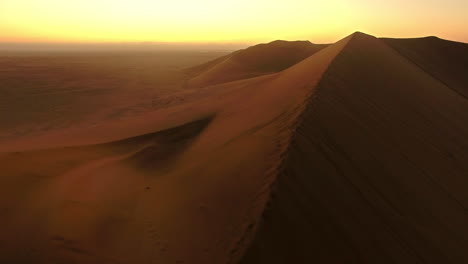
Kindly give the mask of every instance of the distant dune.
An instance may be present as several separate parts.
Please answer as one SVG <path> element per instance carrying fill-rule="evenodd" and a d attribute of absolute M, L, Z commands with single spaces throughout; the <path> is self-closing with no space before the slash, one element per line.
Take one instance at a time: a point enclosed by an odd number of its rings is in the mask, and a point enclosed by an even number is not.
<path fill-rule="evenodd" d="M 426 37 L 428 38 L 410 39 L 382 39 L 388 44 L 411 61 L 415 63 L 431 75 L 464 97 L 468 98 L 468 44 L 455 42 L 441 39 L 434 37 Z"/>
<path fill-rule="evenodd" d="M 98 126 L 79 126 L 24 136 L 4 142 L 0 149 L 0 263 L 243 263 L 468 263 L 468 255 L 468 110 L 466 68 L 468 63 L 466 44 L 432 38 L 412 39 L 380 39 L 357 32 L 331 45 L 278 41 L 248 48 L 188 69 L 185 89 L 157 98 L 152 108 L 128 116 L 103 120 Z"/>
<path fill-rule="evenodd" d="M 226 56 L 187 70 L 189 74 L 195 76 L 188 81 L 189 87 L 198 87 L 249 78 L 281 71 L 295 64 L 317 52 L 328 45 L 322 44 L 313 44 L 307 41 L 295 41 L 291 42 L 278 40 L 267 44 L 261 44 L 237 51 Z"/>

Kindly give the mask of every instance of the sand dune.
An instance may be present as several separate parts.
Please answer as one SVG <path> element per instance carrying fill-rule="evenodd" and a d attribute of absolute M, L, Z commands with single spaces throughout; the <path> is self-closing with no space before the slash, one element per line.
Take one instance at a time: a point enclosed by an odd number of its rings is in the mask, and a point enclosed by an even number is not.
<path fill-rule="evenodd" d="M 302 116 L 281 172 L 277 178 L 276 187 L 258 232 L 241 263 L 303 263 L 305 259 L 315 263 L 464 263 L 468 261 L 466 251 L 468 234 L 467 193 L 467 140 L 468 101 L 459 95 L 378 39 L 362 34 L 355 34 L 324 75 Z"/>
<path fill-rule="evenodd" d="M 61 261 L 73 261 L 85 263 L 139 263 L 149 260 L 155 263 L 227 263 L 234 257 L 239 244 L 261 213 L 274 175 L 289 140 L 292 126 L 301 110 L 305 99 L 337 50 L 332 49 L 308 63 L 308 69 L 317 73 L 305 79 L 294 89 L 284 89 L 283 85 L 296 75 L 273 75 L 191 91 L 184 95 L 190 102 L 167 107 L 131 120 L 103 123 L 98 127 L 77 129 L 74 133 L 60 134 L 23 139 L 17 149 L 23 150 L 3 154 L 0 158 L 0 171 L 6 172 L 1 185 L 2 192 L 8 194 L 2 207 L 4 217 L 1 224 L 6 234 L 1 246 L 6 252 L 1 253 L 2 261 L 22 261 L 26 263 L 47 263 Z M 79 137 L 83 137 L 85 142 L 100 141 L 134 133 L 143 134 L 176 124 L 180 126 L 210 116 L 209 124 L 186 144 L 166 139 L 160 142 L 142 142 L 133 136 L 127 138 L 122 151 L 120 140 L 97 145 L 80 145 Z M 170 154 L 175 158 L 161 162 L 156 161 Z M 46 143 L 61 144 L 53 149 L 47 149 Z M 44 149 L 31 151 L 25 150 L 25 146 Z M 170 135 L 181 129 L 173 128 L 172 132 L 158 132 Z M 67 147 L 66 141 L 76 146 Z"/>
<path fill-rule="evenodd" d="M 426 37 L 428 38 L 410 39 L 382 39 L 388 44 L 404 56 L 416 64 L 448 87 L 459 93 L 468 99 L 468 75 L 466 74 L 468 71 L 468 44 L 455 42 L 441 39 L 436 37 Z"/>
<path fill-rule="evenodd" d="M 462 55 L 454 65 L 444 59 L 445 54 L 463 53 L 464 44 L 441 41 L 444 49 L 429 43 L 434 39 L 418 39 L 414 45 L 404 40 L 379 39 L 360 33 L 355 33 L 327 47 L 301 42 L 275 42 L 243 50 L 191 69 L 188 89 L 157 99 L 153 108 L 125 118 L 103 120 L 98 126 L 82 126 L 29 136 L 5 142 L 0 149 L 0 193 L 0 263 L 307 263 L 468 263 L 467 195 L 468 155 L 468 102 L 462 94 L 465 80 L 459 68 L 466 64 Z"/>
<path fill-rule="evenodd" d="M 188 87 L 200 87 L 264 75 L 281 71 L 295 64 L 317 52 L 327 46 L 323 44 L 313 44 L 307 41 L 295 41 L 291 42 L 278 40 L 265 44 L 261 44 L 241 50 L 199 66 L 188 69 L 187 71 L 192 77 L 188 82 Z"/>

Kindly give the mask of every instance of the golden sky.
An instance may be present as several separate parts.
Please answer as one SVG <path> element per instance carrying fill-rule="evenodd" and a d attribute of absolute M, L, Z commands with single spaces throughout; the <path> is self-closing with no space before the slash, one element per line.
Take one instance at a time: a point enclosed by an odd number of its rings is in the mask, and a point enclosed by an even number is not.
<path fill-rule="evenodd" d="M 355 31 L 360 31 L 380 37 L 415 37 L 433 35 L 448 39 L 468 42 L 468 0 L 299 0 L 0 0 L 0 42 L 141 42 L 145 41 L 164 42 L 237 42 L 252 43 L 269 41 L 279 39 L 293 40 L 302 39 L 318 43 L 333 42 Z"/>

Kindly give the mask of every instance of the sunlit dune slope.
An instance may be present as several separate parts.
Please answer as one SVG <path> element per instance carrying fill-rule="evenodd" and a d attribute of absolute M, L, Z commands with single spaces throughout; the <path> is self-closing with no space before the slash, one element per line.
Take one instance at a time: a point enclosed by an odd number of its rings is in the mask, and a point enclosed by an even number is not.
<path fill-rule="evenodd" d="M 303 113 L 278 177 L 268 206 L 263 216 L 260 226 L 241 263 L 466 263 L 468 259 L 466 249 L 468 245 L 468 194 L 468 162 L 468 101 L 380 40 L 357 32 L 327 70 Z"/>
<path fill-rule="evenodd" d="M 304 62 L 305 68 L 293 67 L 284 72 L 241 81 L 185 91 L 178 102 L 135 117 L 102 123 L 95 127 L 85 127 L 49 135 L 34 136 L 2 148 L 9 151 L 0 154 L 0 171 L 4 172 L 1 178 L 0 190 L 3 194 L 0 223 L 0 261 L 8 263 L 145 263 L 229 263 L 240 258 L 241 248 L 246 242 L 262 212 L 278 168 L 289 141 L 296 119 L 321 76 L 340 49 L 339 45 L 323 50 Z M 303 69 L 310 74 L 300 76 Z M 285 89 L 287 83 L 295 85 Z M 105 142 L 96 145 L 88 142 Z"/>
<path fill-rule="evenodd" d="M 284 41 L 278 40 L 265 44 L 261 44 L 241 50 L 199 66 L 188 69 L 187 71 L 192 77 L 188 82 L 188 87 L 199 87 L 258 76 L 281 71 L 295 64 L 317 52 L 327 46 L 323 44 L 313 44 L 308 41 Z"/>

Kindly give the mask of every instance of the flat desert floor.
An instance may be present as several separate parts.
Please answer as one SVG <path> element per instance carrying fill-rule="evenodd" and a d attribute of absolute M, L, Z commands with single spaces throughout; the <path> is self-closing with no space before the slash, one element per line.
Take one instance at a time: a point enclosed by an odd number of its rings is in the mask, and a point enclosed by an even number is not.
<path fill-rule="evenodd" d="M 0 144 L 4 144 L 20 137 L 35 134 L 48 133 L 52 130 L 84 125 L 97 125 L 99 122 L 133 115 L 151 108 L 164 106 L 164 100 L 157 99 L 178 91 L 184 87 L 185 74 L 182 70 L 227 54 L 227 52 L 165 51 L 20 51 L 11 52 L 0 51 L 0 112 Z"/>

